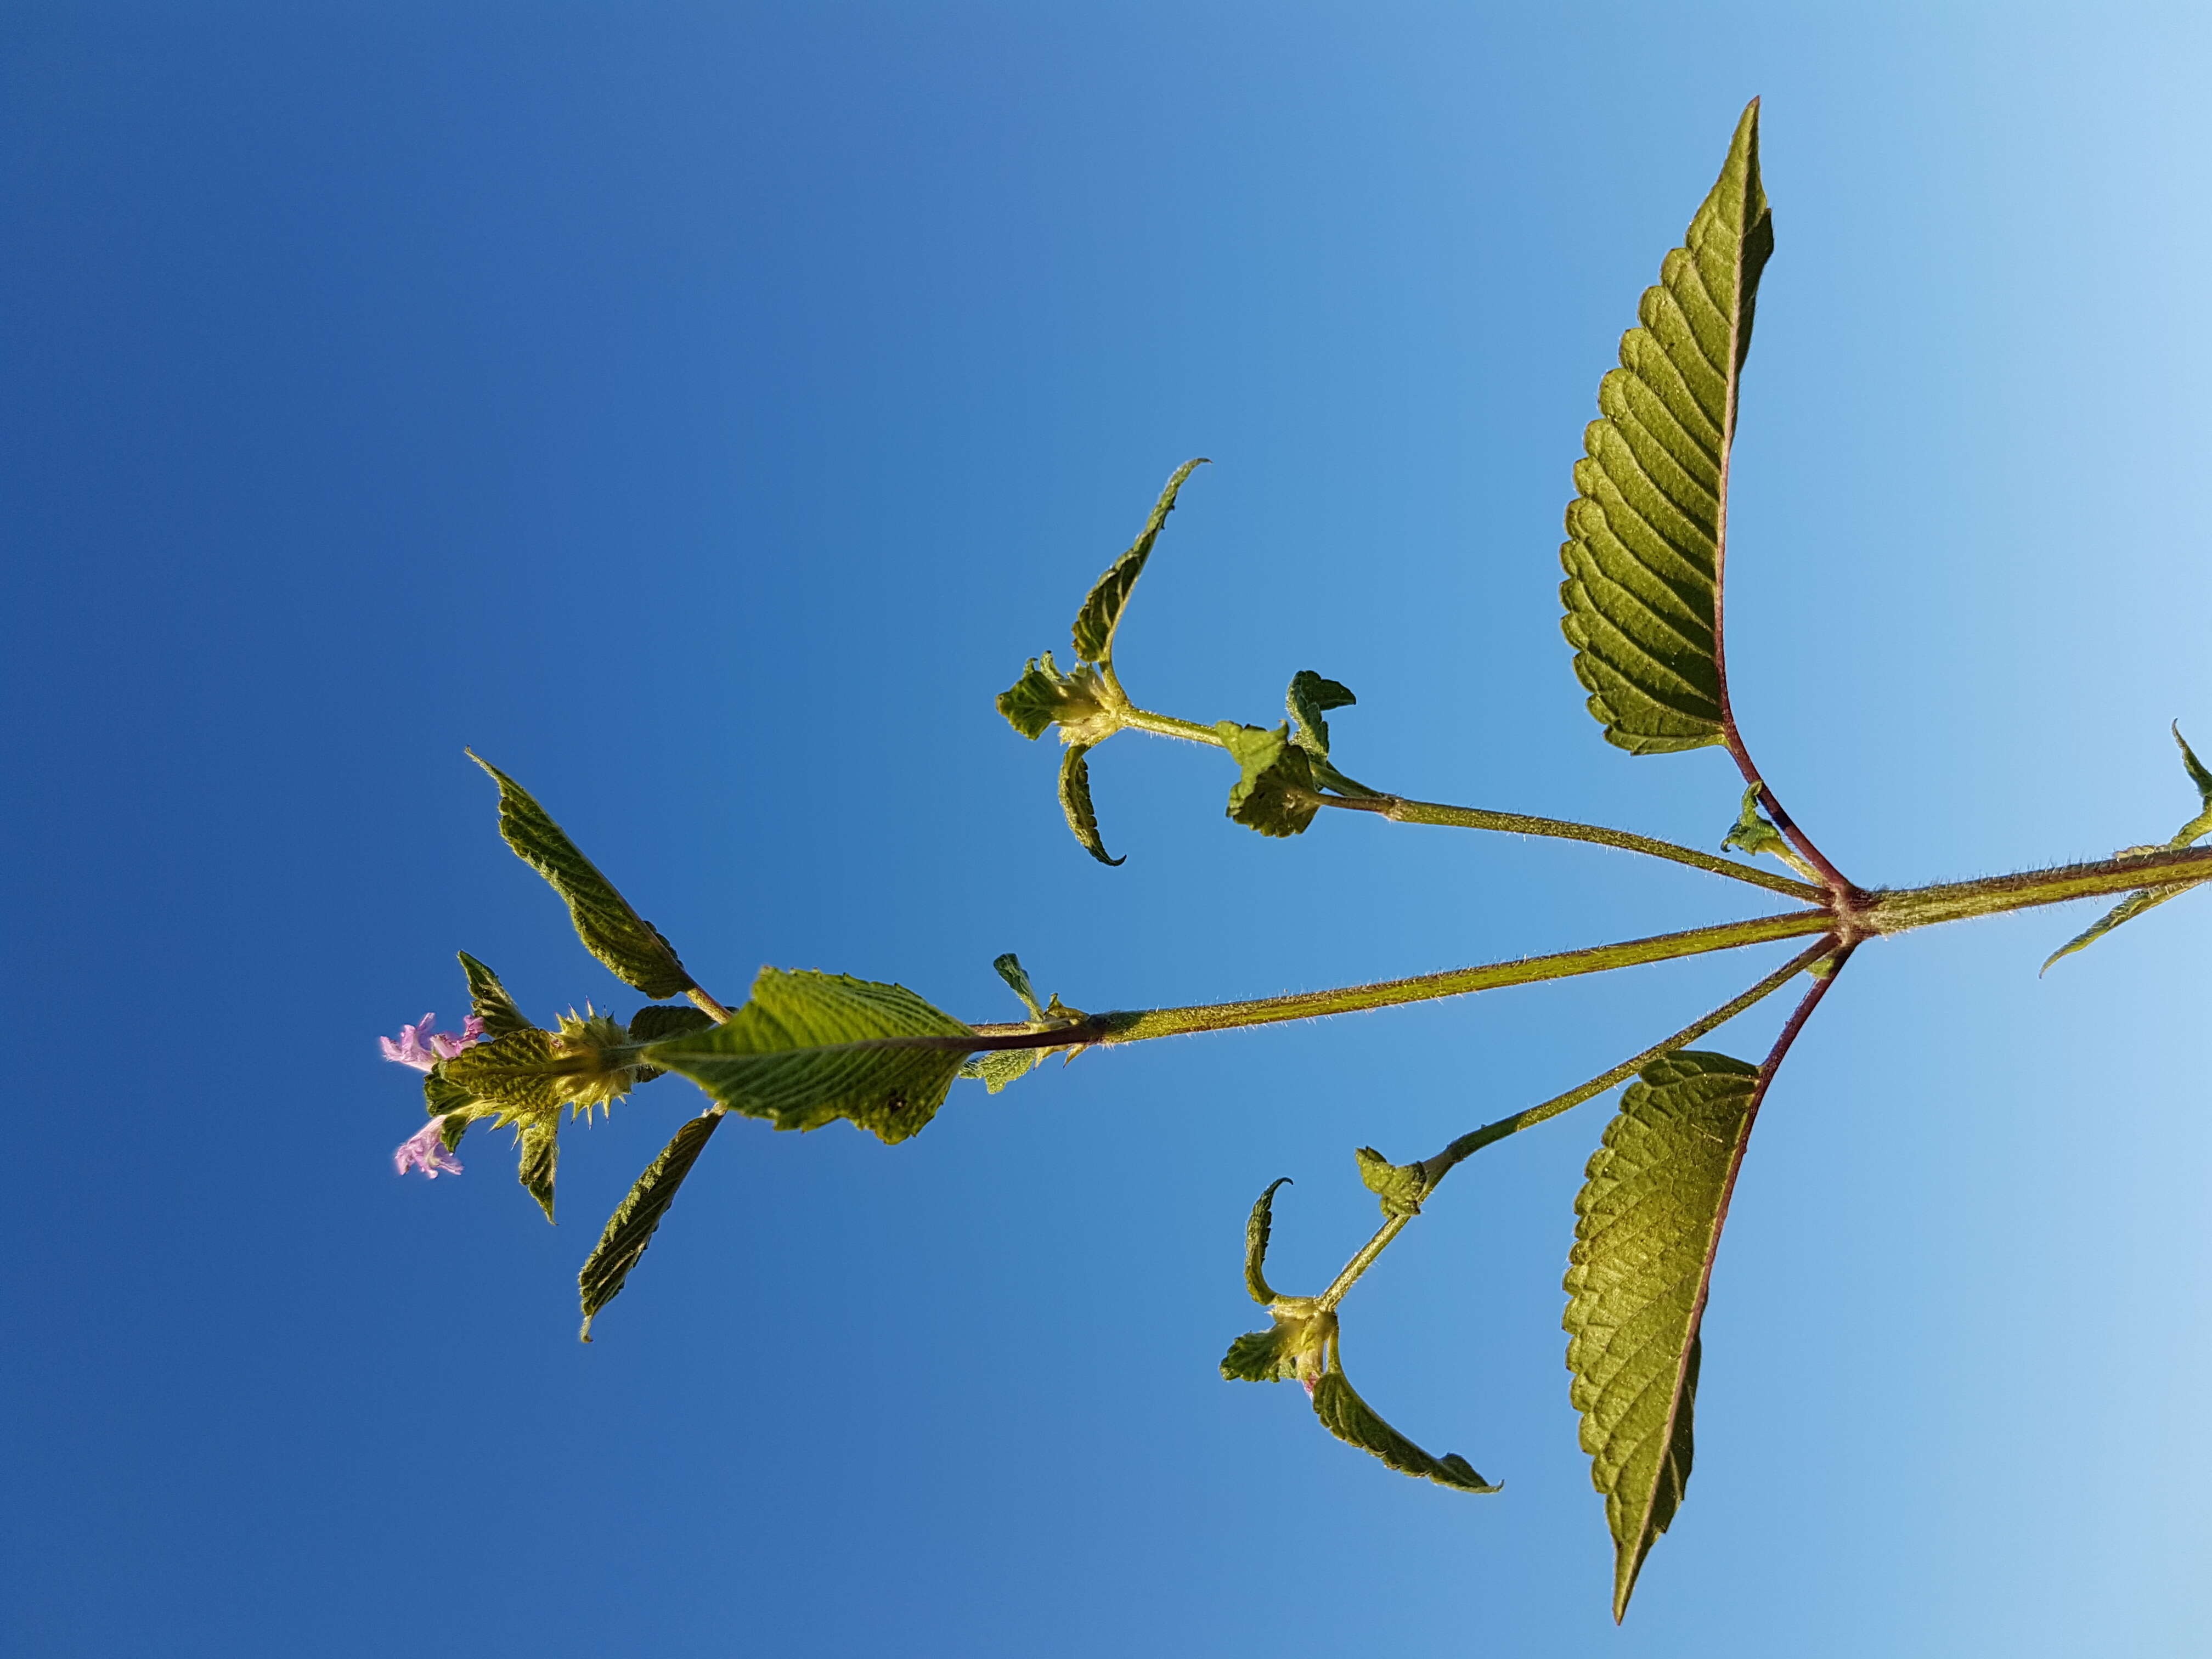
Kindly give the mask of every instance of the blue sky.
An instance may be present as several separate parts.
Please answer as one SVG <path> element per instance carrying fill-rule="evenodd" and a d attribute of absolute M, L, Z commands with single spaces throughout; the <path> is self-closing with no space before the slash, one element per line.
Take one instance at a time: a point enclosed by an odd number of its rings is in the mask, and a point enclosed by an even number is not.
<path fill-rule="evenodd" d="M 1555 623 L 1559 521 L 1599 375 L 1756 93 L 1777 227 L 1737 452 L 1729 654 L 1747 737 L 1796 813 L 1859 881 L 1893 885 L 2092 856 L 2166 835 L 2194 809 L 2166 724 L 2212 738 L 2203 476 L 2212 40 L 2185 8 L 249 6 L 21 6 L 0 31 L 0 342 L 10 590 L 7 969 L 28 1072 L 5 1182 L 9 1644 L 37 1654 L 1184 1654 L 1239 1646 L 1519 1655 L 2183 1651 L 2212 1613 L 2201 1544 L 2212 1256 L 2203 1231 L 2204 901 L 2171 904 L 2038 981 L 2036 964 L 2086 916 L 2043 913 L 1866 949 L 1800 1044 L 1761 1121 L 1714 1283 L 1691 1496 L 1614 1632 L 1605 1528 L 1567 1404 L 1559 1279 L 1601 1103 L 1482 1155 L 1346 1304 L 1346 1366 L 1399 1427 L 1506 1483 L 1480 1499 L 1402 1480 L 1322 1435 L 1294 1391 L 1222 1383 L 1246 1207 L 1279 1175 L 1278 1283 L 1317 1285 L 1371 1224 L 1352 1148 L 1406 1157 L 1571 1085 L 1723 1000 L 1771 963 L 1709 960 L 1356 1018 L 1097 1054 L 988 1098 L 972 1084 L 911 1144 L 726 1127 L 593 1346 L 574 1342 L 574 1274 L 605 1216 L 690 1107 L 672 1079 L 570 1136 L 550 1229 L 480 1132 L 460 1181 L 397 1180 L 387 1158 L 420 1107 L 373 1042 L 429 1007 L 456 1021 L 465 948 L 537 1012 L 638 1001 L 578 948 L 551 894 L 502 848 L 466 743 L 527 783 L 726 1000 L 764 963 L 896 980 L 972 1019 L 1013 1013 L 988 964 L 1006 949 L 1078 1006 L 1132 1007 L 1317 988 L 1747 915 L 1726 884 L 1583 848 L 1354 821 L 1267 842 L 1224 821 L 1218 757 L 1130 736 L 1093 758 L 1112 871 L 1085 860 L 1059 822 L 1049 752 L 1009 732 L 990 697 L 1048 647 L 1177 462 L 1206 454 L 1121 630 L 1122 678 L 1153 708 L 1261 722 L 1307 666 L 1359 693 L 1332 725 L 1347 770 L 1405 793 L 1601 821 L 1711 846 L 1735 810 L 1721 755 L 1630 761 L 1584 715 Z M 1714 1042 L 1755 1054 L 1780 1016 L 1764 1008 Z"/>

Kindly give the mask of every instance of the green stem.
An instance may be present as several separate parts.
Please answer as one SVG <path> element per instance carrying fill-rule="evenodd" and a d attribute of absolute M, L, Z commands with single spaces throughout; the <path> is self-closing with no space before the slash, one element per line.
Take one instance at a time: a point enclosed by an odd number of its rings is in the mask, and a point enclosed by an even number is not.
<path fill-rule="evenodd" d="M 1802 910 L 1594 947 L 1346 988 L 1237 1002 L 1102 1014 L 1069 1032 L 1046 1035 L 1043 1043 L 1008 1043 L 1002 1046 L 1047 1046 L 1054 1036 L 1061 1043 L 1092 1032 L 1091 1041 L 1118 1043 L 1194 1032 L 1238 1028 L 1391 1006 L 1514 985 L 1569 977 L 1827 932 L 1837 923 L 1826 910 Z"/>
<path fill-rule="evenodd" d="M 1515 813 L 1411 800 L 1388 795 L 1353 799 L 1317 794 L 1310 797 L 1323 805 L 1374 813 L 1393 822 L 1466 828 L 1573 840 L 1643 854 L 1739 880 L 1808 902 L 1825 902 L 1827 890 L 1779 874 L 1657 839 L 1600 826 Z"/>
<path fill-rule="evenodd" d="M 1161 735 L 1185 739 L 1219 748 L 1225 746 L 1219 734 L 1211 726 L 1144 710 L 1130 706 L 1115 710 L 1123 726 Z"/>
<path fill-rule="evenodd" d="M 1452 1168 L 1483 1147 L 1561 1114 L 1613 1088 L 1660 1058 L 1700 1038 L 1749 1008 L 1838 949 L 1833 938 L 1825 938 L 1735 998 L 1650 1048 L 1564 1094 L 1469 1132 L 1422 1164 L 1424 1200 Z"/>
<path fill-rule="evenodd" d="M 1870 933 L 1885 933 L 2073 900 L 2149 888 L 2185 885 L 2212 878 L 2212 847 L 2127 856 L 1966 882 L 1875 894 L 1853 917 Z"/>
<path fill-rule="evenodd" d="M 1332 1311 L 1340 1302 L 1348 1291 L 1412 1220 L 1411 1213 L 1390 1218 L 1345 1267 L 1317 1301 L 1322 1312 Z"/>

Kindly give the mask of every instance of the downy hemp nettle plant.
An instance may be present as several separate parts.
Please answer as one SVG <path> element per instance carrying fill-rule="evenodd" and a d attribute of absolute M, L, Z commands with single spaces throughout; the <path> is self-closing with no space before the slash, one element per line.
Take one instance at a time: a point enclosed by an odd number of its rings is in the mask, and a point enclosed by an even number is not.
<path fill-rule="evenodd" d="M 1088 752 L 1124 729 L 1220 748 L 1236 768 L 1227 815 L 1265 836 L 1303 835 L 1324 810 L 1369 813 L 1397 822 L 1573 839 L 1698 868 L 1792 902 L 1790 908 L 1674 933 L 1339 989 L 1206 1006 L 1097 1013 L 1039 1000 L 1014 955 L 994 963 L 1025 1012 L 1022 1021 L 967 1024 L 896 984 L 765 967 L 734 1010 L 696 984 L 666 939 L 636 912 L 526 791 L 494 766 L 503 839 L 562 896 L 586 948 L 652 1002 L 623 1022 L 589 1009 L 542 1029 L 517 1007 L 489 967 L 462 954 L 472 1010 L 458 1034 L 434 1033 L 431 1015 L 382 1043 L 386 1057 L 421 1071 L 430 1121 L 394 1154 L 398 1169 L 458 1174 L 464 1134 L 480 1120 L 517 1130 L 520 1181 L 551 1218 L 560 1126 L 671 1072 L 699 1085 L 712 1103 L 681 1127 L 613 1214 L 580 1274 L 584 1334 L 624 1285 L 697 1158 L 732 1111 L 804 1131 L 842 1117 L 894 1144 L 925 1128 L 960 1078 L 1002 1091 L 1050 1054 L 1421 1001 L 1789 939 L 1808 941 L 1793 958 L 1701 1018 L 1565 1093 L 1472 1130 L 1424 1159 L 1401 1164 L 1361 1147 L 1357 1171 L 1379 1200 L 1382 1224 L 1317 1295 L 1279 1294 L 1264 1275 L 1274 1183 L 1259 1196 L 1246 1229 L 1245 1285 L 1270 1323 L 1230 1343 L 1219 1369 L 1231 1380 L 1302 1382 L 1323 1427 L 1395 1469 L 1473 1494 L 1498 1491 L 1461 1455 L 1432 1455 L 1394 1431 L 1352 1389 L 1341 1365 L 1340 1307 L 1367 1268 L 1423 1211 L 1455 1165 L 1492 1144 L 1627 1084 L 1586 1170 L 1565 1282 L 1571 1396 L 1617 1550 L 1612 1607 L 1621 1616 L 1648 1551 L 1673 1519 L 1690 1474 L 1702 1314 L 1732 1190 L 1760 1107 L 1793 1041 L 1863 942 L 1916 928 L 2097 896 L 2121 896 L 2114 908 L 2053 954 L 2052 962 L 2212 875 L 2212 776 L 2174 732 L 2201 811 L 2165 842 L 2124 848 L 2106 860 L 1911 890 L 1866 888 L 1843 873 L 1786 811 L 1746 746 L 1730 705 L 1723 629 L 1729 455 L 1759 281 L 1773 240 L 1759 169 L 1756 101 L 1742 113 L 1717 181 L 1661 269 L 1600 388 L 1565 515 L 1564 629 L 1589 710 L 1609 742 L 1635 756 L 1724 746 L 1746 786 L 1722 848 L 1776 860 L 1789 873 L 1610 828 L 1407 799 L 1359 783 L 1335 765 L 1327 715 L 1355 702 L 1351 690 L 1308 670 L 1290 679 L 1283 723 L 1185 720 L 1138 706 L 1119 678 L 1114 648 L 1127 604 L 1196 459 L 1170 477 L 1139 536 L 1093 586 L 1073 621 L 1072 666 L 1032 659 L 996 706 L 1024 738 L 1060 730 L 1060 800 L 1079 844 L 1109 865 L 1088 787 Z M 1801 998 L 1764 1057 L 1752 1061 L 1691 1046 L 1772 993 L 1802 981 Z"/>

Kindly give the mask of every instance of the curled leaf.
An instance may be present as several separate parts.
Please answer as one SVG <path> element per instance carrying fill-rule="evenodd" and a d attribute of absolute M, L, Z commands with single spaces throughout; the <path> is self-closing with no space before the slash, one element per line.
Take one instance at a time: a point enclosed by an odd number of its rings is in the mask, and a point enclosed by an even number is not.
<path fill-rule="evenodd" d="M 1223 720 L 1215 726 L 1230 754 L 1239 764 L 1242 775 L 1228 797 L 1227 817 L 1267 836 L 1285 837 L 1304 833 L 1319 811 L 1311 759 L 1306 750 L 1290 741 L 1287 722 L 1271 731 Z"/>
<path fill-rule="evenodd" d="M 1465 1458 L 1455 1453 L 1436 1458 L 1390 1426 L 1357 1394 L 1338 1364 L 1333 1363 L 1314 1386 L 1312 1404 L 1318 1419 L 1337 1438 L 1371 1454 L 1393 1469 L 1462 1492 L 1491 1494 L 1502 1489 L 1498 1485 L 1487 1483 Z"/>
<path fill-rule="evenodd" d="M 1419 1214 L 1427 1186 L 1426 1172 L 1419 1164 L 1401 1166 L 1394 1164 L 1373 1147 L 1357 1148 L 1356 1156 L 1363 1184 L 1377 1195 L 1382 1214 L 1392 1218 Z"/>
<path fill-rule="evenodd" d="M 1116 867 L 1127 860 L 1109 856 L 1103 848 L 1091 797 L 1086 757 L 1091 744 L 1076 744 L 1064 752 L 1059 786 L 1060 799 L 1067 824 L 1080 844 L 1097 861 Z"/>

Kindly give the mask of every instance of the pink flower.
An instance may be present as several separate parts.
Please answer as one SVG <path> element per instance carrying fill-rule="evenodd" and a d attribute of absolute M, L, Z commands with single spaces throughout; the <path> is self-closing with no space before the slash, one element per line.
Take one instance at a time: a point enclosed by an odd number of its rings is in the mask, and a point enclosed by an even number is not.
<path fill-rule="evenodd" d="M 396 1149 L 393 1156 L 396 1171 L 404 1175 L 411 1168 L 419 1167 L 428 1178 L 434 1180 L 440 1173 L 463 1173 L 463 1166 L 443 1142 L 443 1116 L 432 1119 L 422 1130 Z"/>
<path fill-rule="evenodd" d="M 472 1014 L 465 1020 L 461 1033 L 429 1036 L 435 1015 L 426 1012 L 418 1024 L 403 1025 L 398 1042 L 385 1036 L 378 1039 L 384 1058 L 428 1073 L 439 1060 L 451 1059 L 483 1040 L 483 1019 Z"/>

